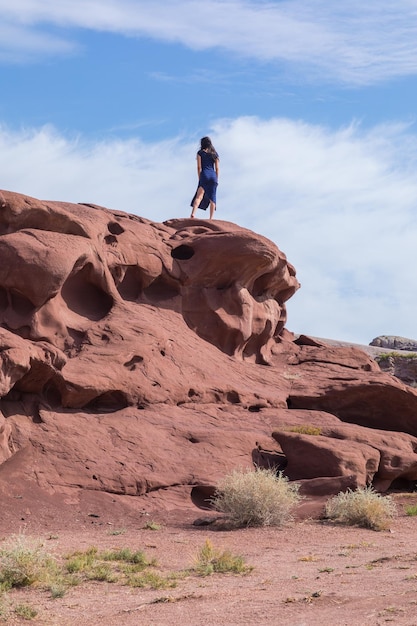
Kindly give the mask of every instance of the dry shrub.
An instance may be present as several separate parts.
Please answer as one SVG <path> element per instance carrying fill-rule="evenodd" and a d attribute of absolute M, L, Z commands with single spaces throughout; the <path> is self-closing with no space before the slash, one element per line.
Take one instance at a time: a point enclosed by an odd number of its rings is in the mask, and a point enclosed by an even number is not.
<path fill-rule="evenodd" d="M 29 586 L 34 584 L 47 585 L 49 581 L 55 578 L 57 570 L 57 565 L 53 558 L 44 550 L 41 542 L 24 535 L 14 535 L 0 548 L 0 584 L 3 589 L 9 589 L 13 587 L 20 587 Z"/>
<path fill-rule="evenodd" d="M 349 489 L 329 499 L 326 504 L 325 511 L 326 517 L 344 524 L 351 525 L 355 525 L 376 530 L 385 530 L 389 528 L 391 521 L 396 513 L 396 507 L 391 497 L 378 494 L 372 487 L 365 487 L 353 491 Z"/>
<path fill-rule="evenodd" d="M 281 472 L 277 474 L 271 469 L 262 469 L 258 468 L 254 470 L 235 470 L 221 480 L 218 484 L 212 502 L 216 510 L 225 514 L 230 522 L 236 526 L 280 526 L 292 519 L 291 510 L 300 500 L 298 484 L 290 482 Z"/>

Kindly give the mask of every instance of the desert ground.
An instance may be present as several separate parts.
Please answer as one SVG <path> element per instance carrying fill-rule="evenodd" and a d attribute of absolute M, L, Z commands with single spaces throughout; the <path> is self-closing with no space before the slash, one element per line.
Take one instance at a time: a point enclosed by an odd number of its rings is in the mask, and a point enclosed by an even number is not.
<path fill-rule="evenodd" d="M 60 560 L 75 551 L 84 552 L 93 547 L 101 551 L 128 548 L 133 551 L 142 550 L 153 564 L 150 568 L 166 584 L 159 587 L 134 587 L 116 582 L 89 580 L 68 588 L 62 597 L 53 598 L 50 591 L 33 586 L 10 590 L 4 597 L 3 606 L 7 608 L 6 624 L 28 624 L 28 617 L 21 617 L 14 608 L 25 606 L 33 609 L 32 623 L 48 626 L 67 626 L 75 624 L 85 626 L 172 626 L 199 626 L 204 624 L 310 626 L 329 624 L 340 626 L 374 626 L 392 623 L 401 626 L 417 625 L 417 517 L 406 515 L 405 508 L 417 504 L 417 493 L 392 493 L 398 512 L 389 530 L 378 532 L 362 528 L 342 526 L 308 517 L 306 508 L 285 528 L 248 528 L 227 531 L 220 525 L 194 525 L 195 520 L 207 517 L 205 512 L 189 509 L 158 512 L 140 511 L 124 517 L 122 511 L 91 505 L 91 513 L 76 511 L 67 519 L 52 515 L 41 520 L 32 518 L 29 509 L 13 527 L 9 520 L 2 520 L 1 529 L 3 543 L 12 534 L 19 533 L 42 540 L 43 548 Z M 221 573 L 202 575 L 195 570 L 198 553 L 208 540 L 216 551 L 242 557 L 249 571 L 241 574 Z"/>

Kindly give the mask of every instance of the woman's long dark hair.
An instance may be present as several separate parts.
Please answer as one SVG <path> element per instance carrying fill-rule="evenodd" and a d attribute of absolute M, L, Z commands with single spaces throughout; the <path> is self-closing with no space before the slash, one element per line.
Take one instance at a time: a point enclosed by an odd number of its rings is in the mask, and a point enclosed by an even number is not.
<path fill-rule="evenodd" d="M 213 145 L 211 141 L 210 137 L 206 136 L 201 139 L 201 148 L 202 150 L 206 150 L 214 159 L 218 159 L 218 154 Z"/>

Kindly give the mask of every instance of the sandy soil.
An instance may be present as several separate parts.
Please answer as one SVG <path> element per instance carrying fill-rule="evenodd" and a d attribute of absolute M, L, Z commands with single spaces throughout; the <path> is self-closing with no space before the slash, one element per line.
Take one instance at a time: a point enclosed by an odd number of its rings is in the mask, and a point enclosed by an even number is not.
<path fill-rule="evenodd" d="M 29 536 L 42 537 L 46 549 L 59 557 L 74 550 L 84 550 L 92 546 L 104 549 L 128 547 L 133 550 L 142 550 L 157 561 L 156 571 L 163 575 L 177 574 L 193 566 L 196 554 L 208 538 L 217 550 L 227 550 L 242 557 L 254 569 L 245 575 L 215 574 L 205 577 L 189 574 L 178 579 L 175 587 L 166 589 L 144 589 L 103 582 L 87 582 L 69 589 L 62 598 L 52 599 L 49 592 L 30 588 L 12 591 L 9 595 L 11 605 L 27 604 L 39 611 L 32 623 L 57 626 L 77 625 L 86 626 L 140 625 L 147 626 L 198 626 L 203 624 L 309 626 L 332 624 L 338 626 L 417 625 L 417 518 L 405 515 L 404 507 L 417 503 L 417 493 L 395 496 L 400 513 L 389 531 L 377 532 L 364 529 L 337 526 L 317 520 L 307 519 L 295 522 L 283 529 L 268 528 L 227 531 L 208 526 L 194 526 L 192 522 L 202 514 L 197 509 L 169 513 L 137 514 L 136 519 L 112 519 L 110 515 L 90 516 L 68 522 L 53 520 L 42 529 L 33 522 L 22 520 L 20 526 L 7 529 L 0 525 L 3 538 L 20 530 Z M 12 614 L 7 623 L 21 624 L 29 622 Z M 162 524 L 158 531 L 144 527 L 149 520 Z"/>

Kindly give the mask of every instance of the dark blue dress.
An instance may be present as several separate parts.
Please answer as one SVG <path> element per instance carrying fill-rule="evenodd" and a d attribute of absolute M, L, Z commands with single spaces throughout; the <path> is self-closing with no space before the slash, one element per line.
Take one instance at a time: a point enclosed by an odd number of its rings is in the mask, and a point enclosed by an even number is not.
<path fill-rule="evenodd" d="M 203 150 L 199 150 L 197 154 L 201 157 L 201 171 L 198 186 L 204 188 L 204 196 L 198 208 L 206 210 L 210 201 L 216 203 L 216 193 L 218 184 L 217 175 L 215 169 L 215 162 L 217 158 Z M 192 207 L 195 198 L 195 194 L 191 203 Z"/>

